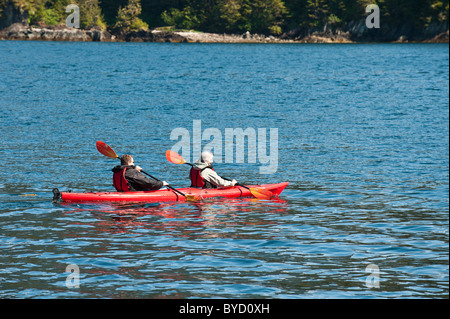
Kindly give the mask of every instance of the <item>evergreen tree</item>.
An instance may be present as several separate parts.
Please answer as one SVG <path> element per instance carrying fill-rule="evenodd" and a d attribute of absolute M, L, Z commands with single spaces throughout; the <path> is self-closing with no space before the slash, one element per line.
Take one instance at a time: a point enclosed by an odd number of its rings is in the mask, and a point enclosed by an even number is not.
<path fill-rule="evenodd" d="M 118 12 L 119 8 L 122 7 L 126 6 L 128 2 L 128 0 L 101 0 L 99 6 L 100 6 L 105 23 L 110 26 L 114 26 L 115 25 Z"/>
<path fill-rule="evenodd" d="M 232 33 L 238 31 L 237 23 L 242 19 L 242 9 L 240 0 L 218 0 L 211 10 L 209 15 L 205 26 L 207 31 L 223 33 L 221 32 Z"/>
<path fill-rule="evenodd" d="M 35 1 L 37 8 L 32 12 L 30 12 L 30 24 L 35 25 L 50 26 L 59 25 L 63 25 L 68 14 L 65 11 L 66 6 L 73 2 L 70 0 L 42 0 L 40 1 Z"/>
<path fill-rule="evenodd" d="M 24 24 L 28 24 L 30 21 L 30 16 L 34 14 L 37 10 L 43 0 L 0 0 L 0 27 L 4 26 L 8 26 L 10 24 L 18 22 Z"/>
<path fill-rule="evenodd" d="M 197 29 L 201 27 L 200 21 L 195 10 L 190 6 L 186 6 L 181 10 L 176 8 L 172 8 L 162 13 L 162 19 L 166 25 L 173 27 L 177 29 Z"/>
<path fill-rule="evenodd" d="M 121 30 L 135 30 L 146 27 L 150 24 L 155 27 L 170 25 L 176 28 L 222 33 L 222 32 L 233 33 L 249 31 L 253 33 L 276 34 L 300 27 L 304 29 L 331 27 L 342 27 L 351 21 L 359 21 L 367 16 L 365 9 L 368 4 L 376 3 L 380 9 L 382 25 L 389 29 L 407 26 L 415 30 L 422 30 L 433 23 L 448 23 L 449 15 L 449 0 L 299 0 L 0 0 L 0 29 L 16 22 L 34 25 L 63 25 L 68 15 L 65 11 L 67 5 L 73 3 L 79 5 L 81 28 L 97 26 L 104 28 L 108 26 Z"/>
<path fill-rule="evenodd" d="M 77 0 L 80 10 L 80 24 L 81 28 L 86 28 L 99 27 L 105 29 L 106 27 L 99 4 L 99 0 Z"/>
<path fill-rule="evenodd" d="M 277 34 L 281 34 L 281 25 L 283 22 L 283 16 L 287 13 L 286 8 L 283 1 L 279 0 L 254 0 L 252 1 L 248 1 L 251 8 L 250 14 L 247 18 L 251 30 L 247 31 L 266 34 L 268 33 Z"/>
<path fill-rule="evenodd" d="M 308 14 L 307 26 L 310 27 L 324 27 L 328 20 L 329 11 L 329 8 L 327 2 L 329 1 L 321 0 L 308 0 L 307 3 L 307 7 L 306 7 Z"/>
<path fill-rule="evenodd" d="M 139 18 L 142 10 L 140 0 L 129 0 L 127 6 L 119 8 L 116 21 L 115 28 L 126 31 L 144 29 L 148 29 L 148 25 Z"/>

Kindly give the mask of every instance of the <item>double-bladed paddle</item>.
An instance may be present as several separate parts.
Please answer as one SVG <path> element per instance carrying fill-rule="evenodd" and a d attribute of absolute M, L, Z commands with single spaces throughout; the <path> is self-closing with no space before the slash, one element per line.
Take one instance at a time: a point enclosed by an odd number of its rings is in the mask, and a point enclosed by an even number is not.
<path fill-rule="evenodd" d="M 261 188 L 250 188 L 244 185 L 240 184 L 235 185 L 240 186 L 250 190 L 251 194 L 257 198 L 262 199 L 270 199 L 273 195 L 273 193 L 265 189 Z M 170 150 L 167 150 L 165 156 L 166 154 L 166 159 L 170 162 L 176 164 L 185 164 L 189 165 L 193 167 L 194 165 L 190 163 L 187 163 L 184 158 L 177 153 Z"/>
<path fill-rule="evenodd" d="M 110 158 L 116 159 L 120 159 L 120 158 L 110 146 L 105 143 L 101 141 L 97 141 L 96 144 L 97 149 L 101 154 Z M 187 201 L 194 201 L 198 200 L 197 196 L 184 194 L 176 189 L 169 185 L 166 186 L 181 195 L 185 197 Z M 162 181 L 158 179 L 149 174 L 142 170 L 141 171 L 142 173 L 157 181 Z"/>

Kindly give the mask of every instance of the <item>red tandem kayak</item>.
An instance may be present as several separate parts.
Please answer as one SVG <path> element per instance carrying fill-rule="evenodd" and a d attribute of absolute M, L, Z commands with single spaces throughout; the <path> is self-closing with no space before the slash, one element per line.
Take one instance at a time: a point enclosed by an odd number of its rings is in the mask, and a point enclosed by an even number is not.
<path fill-rule="evenodd" d="M 186 198 L 173 190 L 169 189 L 163 189 L 152 191 L 126 192 L 87 192 L 83 193 L 61 192 L 56 187 L 53 191 L 54 195 L 53 201 L 76 202 L 95 202 L 99 201 L 106 202 L 119 202 L 123 201 L 132 202 L 154 202 L 177 201 L 186 201 Z M 199 199 L 219 197 L 231 198 L 246 197 L 254 197 L 249 189 L 240 186 L 212 189 L 186 188 L 176 189 L 186 195 L 192 195 Z M 284 183 L 253 185 L 246 185 L 250 188 L 255 187 L 271 191 L 276 198 L 285 188 L 290 182 L 282 182 Z"/>

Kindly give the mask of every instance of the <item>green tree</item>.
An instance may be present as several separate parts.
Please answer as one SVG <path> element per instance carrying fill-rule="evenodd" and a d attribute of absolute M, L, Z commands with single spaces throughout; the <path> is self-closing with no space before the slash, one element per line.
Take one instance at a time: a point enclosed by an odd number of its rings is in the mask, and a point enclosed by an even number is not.
<path fill-rule="evenodd" d="M 34 14 L 43 0 L 0 0 L 0 26 L 4 25 L 6 26 L 13 23 L 19 22 L 23 24 L 28 24 L 30 19 L 30 15 Z"/>
<path fill-rule="evenodd" d="M 169 26 L 175 27 L 177 29 L 197 29 L 200 25 L 200 21 L 194 9 L 188 6 L 180 10 L 176 8 L 172 8 L 169 10 L 163 12 L 161 16 L 163 21 Z"/>
<path fill-rule="evenodd" d="M 66 16 L 68 15 L 65 11 L 66 6 L 73 2 L 69 0 L 41 0 L 39 1 L 35 1 L 36 6 L 36 10 L 30 12 L 30 18 L 29 20 L 31 25 L 42 25 L 46 26 L 61 25 L 65 23 Z"/>
<path fill-rule="evenodd" d="M 218 0 L 211 13 L 210 18 L 209 24 L 208 28 L 214 32 L 228 32 L 232 33 L 238 31 L 237 23 L 242 19 L 242 10 L 241 1 L 237 0 Z"/>
<path fill-rule="evenodd" d="M 279 29 L 281 25 L 284 21 L 284 17 L 287 12 L 286 8 L 283 1 L 279 0 L 245 0 L 247 6 L 251 9 L 247 11 L 250 13 L 245 17 L 248 23 L 248 27 L 247 31 L 266 34 L 271 33 L 279 33 Z"/>
<path fill-rule="evenodd" d="M 286 26 L 289 30 L 297 28 L 298 26 L 302 26 L 307 19 L 307 12 L 306 10 L 307 0 L 284 0 L 287 11 L 286 18 Z"/>
<path fill-rule="evenodd" d="M 129 0 L 127 6 L 119 8 L 115 25 L 115 28 L 127 31 L 134 30 L 144 29 L 148 29 L 148 24 L 141 20 L 139 16 L 142 10 L 140 0 Z"/>
<path fill-rule="evenodd" d="M 104 18 L 105 23 L 110 26 L 114 26 L 116 22 L 117 14 L 120 7 L 123 7 L 127 5 L 128 1 L 129 0 L 101 0 L 99 4 L 100 7 L 102 12 L 102 15 Z"/>
<path fill-rule="evenodd" d="M 99 4 L 99 0 L 76 0 L 76 3 L 78 3 L 80 10 L 80 27 L 88 29 L 88 28 L 97 27 L 95 26 L 105 29 L 106 27 Z"/>
<path fill-rule="evenodd" d="M 97 26 L 101 27 L 103 29 L 107 27 L 104 22 L 99 4 L 99 0 L 34 0 L 34 2 L 36 9 L 30 12 L 30 24 L 35 25 L 44 25 L 48 26 L 57 25 L 65 25 L 66 18 L 70 14 L 66 12 L 66 7 L 70 4 L 75 4 L 79 6 L 80 12 L 80 27 L 84 29 L 91 28 Z"/>
<path fill-rule="evenodd" d="M 310 27 L 321 27 L 325 25 L 327 23 L 329 14 L 329 8 L 326 0 L 309 0 L 306 7 L 308 14 L 307 26 Z"/>
<path fill-rule="evenodd" d="M 445 1 L 432 1 L 431 6 L 432 15 L 432 19 L 438 22 L 446 22 L 446 20 L 448 24 L 449 16 L 449 1 L 447 0 Z"/>
<path fill-rule="evenodd" d="M 380 8 L 382 25 L 388 28 L 409 26 L 416 30 L 422 30 L 432 23 L 448 23 L 449 15 L 449 0 L 283 0 L 0 0 L 0 29 L 16 22 L 44 25 L 64 24 L 68 14 L 64 11 L 68 4 L 73 3 L 79 5 L 81 28 L 97 26 L 104 28 L 108 25 L 117 29 L 132 30 L 147 28 L 149 23 L 155 27 L 169 24 L 182 29 L 196 29 L 201 31 L 234 33 L 247 31 L 268 34 L 278 34 L 284 30 L 322 28 L 326 25 L 333 27 L 342 27 L 351 21 L 359 21 L 367 16 L 365 9 L 368 4 L 376 3 Z"/>

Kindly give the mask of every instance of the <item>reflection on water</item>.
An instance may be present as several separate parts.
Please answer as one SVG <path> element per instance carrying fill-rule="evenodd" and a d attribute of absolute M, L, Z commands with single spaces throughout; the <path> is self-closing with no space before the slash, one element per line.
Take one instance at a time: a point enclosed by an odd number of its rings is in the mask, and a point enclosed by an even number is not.
<path fill-rule="evenodd" d="M 65 209 L 63 214 L 88 213 L 99 220 L 95 224 L 96 229 L 99 233 L 106 232 L 123 232 L 132 233 L 136 231 L 141 232 L 145 229 L 162 233 L 168 236 L 176 236 L 192 238 L 226 237 L 227 233 L 221 234 L 220 229 L 230 227 L 235 223 L 236 212 L 246 215 L 257 212 L 274 214 L 287 212 L 288 202 L 282 199 L 276 199 L 268 201 L 263 201 L 256 199 L 226 199 L 204 200 L 196 202 L 181 203 L 117 203 L 71 204 L 59 203 Z M 254 220 L 240 219 L 238 223 L 253 226 L 267 222 Z"/>
<path fill-rule="evenodd" d="M 307 298 L 367 298 L 409 296 L 413 297 L 424 294 L 422 287 L 427 287 L 427 296 L 445 295 L 448 277 L 442 270 L 446 263 L 447 252 L 441 245 L 448 231 L 445 219 L 428 216 L 431 212 L 419 213 L 402 209 L 367 213 L 368 207 L 352 206 L 338 198 L 329 208 L 314 195 L 303 192 L 300 199 L 296 190 L 288 190 L 283 199 L 268 201 L 254 199 L 208 200 L 197 202 L 173 203 L 51 204 L 49 199 L 18 210 L 6 211 L 1 220 L 9 225 L 2 224 L 4 237 L 0 243 L 5 252 L 2 256 L 3 272 L 9 274 L 2 282 L 2 296 L 25 298 L 41 297 L 48 298 L 61 297 L 164 298 L 215 297 L 236 298 L 296 298 L 300 296 Z M 75 263 L 80 269 L 80 289 L 65 288 L 65 266 Z M 366 284 L 367 274 L 364 270 L 369 263 L 380 266 L 380 282 L 382 289 L 367 289 Z M 417 268 L 414 263 L 431 259 L 434 263 Z M 26 278 L 28 288 L 23 285 Z"/>

